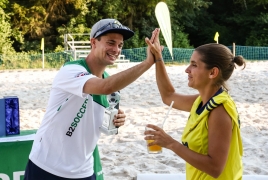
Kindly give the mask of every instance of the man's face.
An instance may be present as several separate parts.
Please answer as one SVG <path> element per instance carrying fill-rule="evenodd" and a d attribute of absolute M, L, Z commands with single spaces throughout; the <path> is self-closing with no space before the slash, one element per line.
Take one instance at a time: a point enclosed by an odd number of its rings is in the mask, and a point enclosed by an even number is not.
<path fill-rule="evenodd" d="M 123 46 L 123 37 L 121 34 L 115 33 L 108 33 L 100 37 L 100 41 L 96 39 L 95 40 L 95 58 L 96 56 L 99 60 L 99 62 L 105 65 L 109 65 L 113 64 L 120 54 Z"/>

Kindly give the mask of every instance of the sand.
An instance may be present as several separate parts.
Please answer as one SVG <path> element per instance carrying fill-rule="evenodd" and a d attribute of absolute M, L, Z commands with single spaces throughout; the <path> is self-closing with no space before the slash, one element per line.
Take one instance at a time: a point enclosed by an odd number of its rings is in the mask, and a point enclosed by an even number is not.
<path fill-rule="evenodd" d="M 141 173 L 185 173 L 185 161 L 176 155 L 171 150 L 164 149 L 161 154 L 153 155 L 147 153 L 146 145 L 143 134 L 146 124 L 151 123 L 161 123 L 169 107 L 162 103 L 155 80 L 155 68 L 153 66 L 133 83 L 121 90 L 121 97 L 120 108 L 124 110 L 127 116 L 125 125 L 119 128 L 119 135 L 107 136 L 103 134 L 98 142 L 105 180 L 128 180 L 132 179 Z M 257 62 L 248 62 L 245 70 L 236 69 L 229 81 L 230 93 L 237 104 L 237 108 L 240 115 L 241 125 L 241 131 L 244 149 L 243 163 L 245 175 L 268 175 L 268 68 L 268 61 L 259 61 Z M 20 107 L 20 122 L 21 130 L 32 129 L 38 129 L 45 113 L 52 81 L 58 70 L 10 70 L 0 71 L 0 97 L 11 95 L 15 95 L 19 97 Z M 179 141 L 188 117 L 189 113 L 172 109 L 164 126 L 164 130 L 175 139 Z M 188 80 L 185 71 L 186 65 L 178 66 L 166 66 L 167 70 L 173 84 L 177 92 L 182 92 L 186 94 L 198 93 L 187 86 Z M 120 68 L 108 68 L 107 70 L 111 75 L 120 71 L 124 70 L 124 66 Z"/>

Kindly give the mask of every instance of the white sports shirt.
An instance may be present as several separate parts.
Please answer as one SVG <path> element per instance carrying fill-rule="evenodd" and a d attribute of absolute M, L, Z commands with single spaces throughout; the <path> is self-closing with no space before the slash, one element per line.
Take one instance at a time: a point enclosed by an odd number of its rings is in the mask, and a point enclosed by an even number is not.
<path fill-rule="evenodd" d="M 53 82 L 48 104 L 43 120 L 40 127 L 37 132 L 29 158 L 37 166 L 50 173 L 61 177 L 70 178 L 82 178 L 91 176 L 93 173 L 93 158 L 92 154 L 99 138 L 100 134 L 99 128 L 102 124 L 105 108 L 108 107 L 108 103 L 106 99 L 106 95 L 92 95 L 83 93 L 83 86 L 87 80 L 94 77 L 87 66 L 85 60 L 69 62 L 60 69 Z M 103 78 L 109 77 L 105 71 Z"/>

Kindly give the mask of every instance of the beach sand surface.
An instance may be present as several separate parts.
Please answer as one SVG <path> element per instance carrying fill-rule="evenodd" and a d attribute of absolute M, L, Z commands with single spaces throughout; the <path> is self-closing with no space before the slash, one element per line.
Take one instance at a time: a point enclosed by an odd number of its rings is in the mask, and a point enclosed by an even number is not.
<path fill-rule="evenodd" d="M 121 95 L 120 108 L 123 109 L 127 116 L 125 125 L 119 128 L 119 134 L 110 136 L 102 134 L 98 142 L 99 149 L 102 163 L 104 176 L 106 180 L 130 180 L 143 173 L 156 173 L 162 174 L 185 173 L 185 161 L 171 151 L 166 149 L 160 154 L 148 154 L 145 140 L 144 139 L 144 131 L 146 124 L 150 123 L 155 124 L 162 122 L 169 107 L 162 102 L 156 83 L 155 76 L 155 67 L 153 66 L 132 84 L 121 90 Z M 230 89 L 230 93 L 237 105 L 241 123 L 241 132 L 244 150 L 243 162 L 245 175 L 268 175 L 268 67 L 268 61 L 260 61 L 256 62 L 248 62 L 246 69 L 236 68 L 228 83 Z M 0 71 L 0 97 L 7 96 L 18 96 L 20 105 L 20 124 L 21 130 L 34 129 L 38 129 L 45 112 L 53 79 L 58 70 L 39 70 L 8 70 Z M 181 136 L 188 117 L 190 113 L 172 109 L 164 126 L 164 130 L 175 139 L 180 142 Z M 197 91 L 188 87 L 188 78 L 185 72 L 187 65 L 166 66 L 168 74 L 177 92 L 188 94 L 198 93 Z M 123 67 L 119 68 L 107 68 L 107 72 L 111 75 L 124 70 L 126 68 Z"/>

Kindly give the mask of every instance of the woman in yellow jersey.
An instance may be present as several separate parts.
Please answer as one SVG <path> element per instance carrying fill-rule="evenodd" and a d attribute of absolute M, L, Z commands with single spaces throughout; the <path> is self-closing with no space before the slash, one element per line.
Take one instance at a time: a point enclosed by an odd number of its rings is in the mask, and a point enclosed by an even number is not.
<path fill-rule="evenodd" d="M 182 136 L 182 143 L 177 141 L 163 131 L 163 129 L 153 125 L 146 125 L 157 131 L 145 131 L 145 135 L 152 135 L 145 137 L 145 140 L 155 140 L 148 145 L 158 145 L 171 150 L 186 161 L 186 176 L 188 180 L 209 180 L 213 179 L 228 180 L 235 180 L 242 179 L 243 170 L 242 161 L 243 149 L 240 131 L 240 122 L 235 103 L 228 93 L 228 89 L 225 82 L 230 78 L 236 65 L 245 67 L 245 62 L 242 56 L 234 56 L 228 48 L 223 45 L 214 43 L 200 46 L 195 49 L 190 60 L 190 64 L 185 71 L 188 75 L 188 86 L 198 90 L 199 94 L 191 95 L 185 95 L 176 92 L 167 74 L 164 63 L 161 59 L 156 59 L 156 77 L 157 83 L 162 99 L 165 104 L 170 105 L 173 100 L 174 102 L 173 108 L 184 111 L 190 112 L 188 120 Z M 159 41 L 158 36 L 156 36 L 155 42 Z"/>

